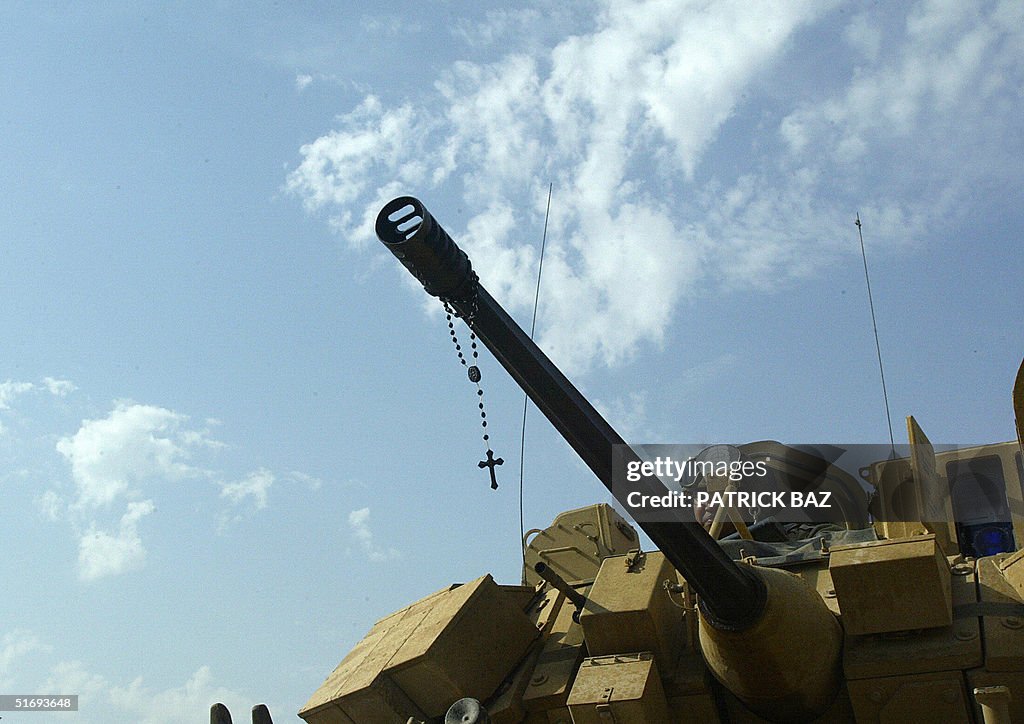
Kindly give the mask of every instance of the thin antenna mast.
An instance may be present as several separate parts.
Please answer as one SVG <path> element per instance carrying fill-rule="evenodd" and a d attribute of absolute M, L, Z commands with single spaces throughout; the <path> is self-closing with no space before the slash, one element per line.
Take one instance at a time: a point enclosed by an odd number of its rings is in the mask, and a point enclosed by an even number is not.
<path fill-rule="evenodd" d="M 874 307 L 862 230 L 862 225 L 858 211 L 855 223 L 858 229 L 870 309 L 880 375 L 886 416 L 888 427 L 892 454 L 895 455 L 894 438 L 885 380 Z"/>
<path fill-rule="evenodd" d="M 520 460 L 519 470 L 520 474 L 519 491 L 520 538 L 523 561 L 525 567 L 525 553 L 524 486 L 525 434 L 529 397 L 524 393 L 524 403 L 522 421 Z M 533 340 L 536 325 L 537 315 L 547 231 L 550 211 L 553 183 L 549 183 L 549 189 L 543 231 L 533 312 L 530 331 L 530 339 Z"/>

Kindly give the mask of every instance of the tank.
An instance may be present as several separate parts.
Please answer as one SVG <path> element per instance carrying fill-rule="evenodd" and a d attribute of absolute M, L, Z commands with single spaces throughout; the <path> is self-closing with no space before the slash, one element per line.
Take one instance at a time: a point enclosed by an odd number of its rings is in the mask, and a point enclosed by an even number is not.
<path fill-rule="evenodd" d="M 835 451 L 787 446 L 770 440 L 703 450 L 695 460 L 760 465 L 782 490 L 825 496 L 837 503 L 837 517 L 787 525 L 743 513 L 728 504 L 666 507 L 653 516 L 633 515 L 632 523 L 606 503 L 564 512 L 546 527 L 525 534 L 523 580 L 499 584 L 490 575 L 448 586 L 381 619 L 323 681 L 298 715 L 310 724 L 476 722 L 543 724 L 806 721 L 835 722 L 1024 722 L 1024 510 L 1022 448 L 1024 363 L 1012 390 L 1018 440 L 957 450 L 936 450 L 912 416 L 907 421 L 909 444 L 906 456 L 893 449 L 849 472 L 834 464 Z M 673 492 L 652 469 L 650 452 L 631 448 L 478 282 L 470 261 L 417 198 L 399 197 L 382 208 L 375 229 L 384 246 L 433 294 L 454 309 L 626 511 L 636 510 L 633 495 L 661 498 Z M 688 479 L 680 494 L 736 492 L 732 477 L 723 478 L 711 467 Z M 225 709 L 214 707 L 210 721 L 231 721 Z M 642 551 L 635 525 L 655 544 Z M 624 486 L 623 470 L 638 473 Z"/>

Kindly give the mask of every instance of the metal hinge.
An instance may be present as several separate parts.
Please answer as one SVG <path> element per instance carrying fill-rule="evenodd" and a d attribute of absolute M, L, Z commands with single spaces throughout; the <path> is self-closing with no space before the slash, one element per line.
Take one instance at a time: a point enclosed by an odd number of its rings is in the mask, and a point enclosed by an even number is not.
<path fill-rule="evenodd" d="M 600 720 L 609 724 L 616 724 L 616 720 L 610 702 L 613 692 L 614 687 L 607 687 L 600 696 L 600 702 L 595 705 L 595 710 Z"/>

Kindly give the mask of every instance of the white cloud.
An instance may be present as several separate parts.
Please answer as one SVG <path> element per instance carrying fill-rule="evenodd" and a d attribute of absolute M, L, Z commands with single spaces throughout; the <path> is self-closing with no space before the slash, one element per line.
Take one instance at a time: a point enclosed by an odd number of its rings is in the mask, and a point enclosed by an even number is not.
<path fill-rule="evenodd" d="M 57 379 L 50 377 L 44 377 L 43 383 L 49 393 L 58 397 L 63 397 L 76 390 L 77 388 L 71 381 L 62 379 Z"/>
<path fill-rule="evenodd" d="M 295 78 L 295 86 L 297 91 L 301 92 L 307 88 L 314 80 L 312 76 L 307 74 L 297 74 Z"/>
<path fill-rule="evenodd" d="M 139 486 L 145 481 L 153 479 L 175 481 L 202 475 L 203 471 L 192 467 L 186 462 L 195 448 L 215 443 L 202 434 L 184 428 L 185 416 L 157 406 L 120 402 L 105 419 L 84 420 L 75 435 L 58 440 L 56 448 L 70 463 L 78 495 L 76 505 L 85 508 L 104 506 Z"/>
<path fill-rule="evenodd" d="M 296 482 L 305 486 L 312 491 L 318 490 L 322 487 L 323 481 L 315 477 L 299 471 L 290 471 L 283 476 L 287 480 Z"/>
<path fill-rule="evenodd" d="M 78 539 L 78 570 L 81 580 L 90 581 L 135 570 L 144 565 L 147 553 L 138 523 L 155 509 L 153 500 L 162 495 L 179 496 L 185 481 L 206 480 L 213 484 L 230 509 L 213 515 L 221 532 L 227 524 L 240 520 L 239 507 L 250 502 L 253 510 L 267 508 L 269 489 L 280 481 L 296 482 L 313 491 L 321 484 L 317 479 L 295 470 L 279 476 L 267 468 L 260 468 L 239 479 L 231 480 L 222 471 L 202 465 L 211 453 L 228 447 L 213 437 L 210 429 L 221 424 L 216 418 L 207 418 L 201 428 L 190 427 L 188 417 L 164 407 L 117 401 L 107 417 L 83 420 L 75 434 L 61 438 L 55 445 L 57 452 L 71 465 L 72 493 L 62 494 L 59 485 L 40 494 L 36 501 L 39 510 L 51 520 L 67 520 Z M 205 486 L 189 491 L 199 495 Z M 57 390 L 68 389 L 55 381 Z"/>
<path fill-rule="evenodd" d="M 873 243 L 893 249 L 923 241 L 964 190 L 977 181 L 1019 187 L 1021 54 L 1024 49 L 1024 9 L 1012 0 L 984 7 L 932 2 L 861 13 L 848 24 L 833 11 L 837 3 L 802 1 L 757 3 L 651 0 L 604 3 L 582 30 L 537 52 L 526 41 L 492 63 L 457 62 L 439 75 L 433 95 L 390 108 L 372 95 L 340 120 L 339 127 L 301 149 L 302 161 L 286 182 L 311 210 L 329 208 L 335 227 L 357 248 L 372 238 L 372 220 L 385 199 L 400 190 L 455 192 L 474 213 L 437 216 L 472 258 L 484 284 L 512 310 L 528 310 L 536 271 L 534 230 L 538 239 L 548 179 L 556 184 L 544 279 L 540 342 L 570 372 L 629 359 L 639 343 L 659 344 L 683 298 L 739 288 L 771 289 L 816 274 L 855 248 L 850 227 L 857 210 L 874 231 Z M 825 56 L 843 40 L 856 49 L 848 65 L 804 62 L 806 50 Z M 492 28 L 508 27 L 511 18 L 498 14 L 488 20 Z"/>
<path fill-rule="evenodd" d="M 81 537 L 79 548 L 79 577 L 86 582 L 109 576 L 117 575 L 140 568 L 144 564 L 146 552 L 138 533 L 138 521 L 155 510 L 152 500 L 130 502 L 116 532 L 112 533 L 92 528 Z"/>
<path fill-rule="evenodd" d="M 211 705 L 216 702 L 224 703 L 240 719 L 251 707 L 252 700 L 243 694 L 216 684 L 209 665 L 200 666 L 182 685 L 159 690 L 145 686 L 143 677 L 138 677 L 125 686 L 113 684 L 104 676 L 88 671 L 79 660 L 61 662 L 54 666 L 48 679 L 40 688 L 49 691 L 79 693 L 79 711 L 93 712 L 96 717 L 88 721 L 130 721 L 142 724 L 188 724 L 208 720 Z"/>
<path fill-rule="evenodd" d="M 536 32 L 539 23 L 550 22 L 550 15 L 554 8 L 547 9 L 543 14 L 536 9 L 519 6 L 509 9 L 502 8 L 487 11 L 485 18 L 482 22 L 466 17 L 457 18 L 452 28 L 453 35 L 462 42 L 475 47 L 482 47 L 504 42 L 510 37 L 522 36 L 532 31 Z"/>
<path fill-rule="evenodd" d="M 78 571 L 81 581 L 91 581 L 139 569 L 145 564 L 146 552 L 138 527 L 139 521 L 156 509 L 152 500 L 138 500 L 149 483 L 177 482 L 210 474 L 187 463 L 195 450 L 220 445 L 205 433 L 185 428 L 187 417 L 161 407 L 119 401 L 106 418 L 83 421 L 75 435 L 59 439 L 55 449 L 70 463 L 76 496 L 67 506 L 55 491 L 46 491 L 39 502 L 41 508 L 51 519 L 68 514 L 73 521 L 88 520 L 88 525 L 79 537 Z M 97 518 L 118 501 L 127 498 L 125 510 L 114 527 L 105 527 Z"/>
<path fill-rule="evenodd" d="M 139 532 L 139 521 L 156 509 L 151 499 L 140 500 L 147 486 L 212 475 L 188 462 L 195 451 L 222 446 L 206 432 L 186 428 L 187 417 L 162 407 L 120 401 L 104 419 L 84 420 L 76 433 L 57 442 L 56 449 L 70 464 L 75 493 L 72 500 L 66 501 L 54 490 L 46 491 L 38 501 L 41 511 L 53 520 L 66 517 L 78 534 L 78 572 L 80 580 L 91 581 L 139 569 L 145 564 L 146 550 Z M 110 509 L 122 500 L 126 500 L 124 512 L 114 524 L 110 519 Z"/>
<path fill-rule="evenodd" d="M 57 492 L 53 490 L 47 490 L 38 498 L 36 502 L 40 509 L 46 517 L 52 521 L 56 521 L 61 519 L 65 512 L 65 502 Z"/>
<path fill-rule="evenodd" d="M 842 164 L 858 162 L 870 152 L 925 148 L 931 161 L 955 160 L 959 166 L 961 152 L 971 147 L 985 119 L 993 116 L 1001 122 L 1007 117 L 997 108 L 999 95 L 1018 96 L 1021 78 L 1020 52 L 1024 47 L 1024 12 L 1019 3 L 1003 2 L 985 9 L 962 3 L 919 2 L 908 11 L 900 43 L 885 57 L 871 50 L 881 32 L 878 21 L 860 15 L 847 31 L 847 40 L 855 47 L 868 46 L 868 58 L 844 89 L 828 98 L 809 98 L 783 120 L 781 130 L 794 151 L 821 157 L 823 151 Z M 990 151 L 1001 147 L 1002 138 L 988 139 Z M 974 157 L 968 167 L 988 169 Z M 911 137 L 939 143 L 905 143 Z"/>
<path fill-rule="evenodd" d="M 399 35 L 408 35 L 421 32 L 422 27 L 419 23 L 409 20 L 405 15 L 389 14 L 363 14 L 360 19 L 361 28 L 368 33 L 382 34 L 391 37 Z"/>
<path fill-rule="evenodd" d="M 79 695 L 79 712 L 95 711 L 101 700 L 106 698 L 105 694 L 109 685 L 103 676 L 89 672 L 80 660 L 60 661 L 52 667 L 50 675 L 47 680 L 41 688 L 49 692 L 74 693 Z"/>
<path fill-rule="evenodd" d="M 348 519 L 350 529 L 363 551 L 372 561 L 381 561 L 400 557 L 399 552 L 392 548 L 385 548 L 378 545 L 374 542 L 372 533 L 369 525 L 370 509 L 367 507 L 350 512 Z"/>
<path fill-rule="evenodd" d="M 34 388 L 33 383 L 23 382 L 19 382 L 8 379 L 4 382 L 0 383 L 0 410 L 10 408 L 10 403 L 19 395 Z"/>
<path fill-rule="evenodd" d="M 476 199 L 497 202 L 500 189 L 510 184 L 523 181 L 539 166 L 543 158 L 539 136 L 541 83 L 535 60 L 523 55 L 509 55 L 497 63 L 482 66 L 466 62 L 458 62 L 437 84 L 450 126 L 449 145 L 441 151 L 439 168 L 450 171 L 457 161 L 469 169 L 467 183 Z"/>
<path fill-rule="evenodd" d="M 703 150 L 732 111 L 747 83 L 776 56 L 793 31 L 819 14 L 820 4 L 774 5 L 755 15 L 746 4 L 724 4 L 707 13 L 687 12 L 687 4 L 656 2 L 630 5 L 610 2 L 600 14 L 596 32 L 563 40 L 542 60 L 513 52 L 493 64 L 456 63 L 437 83 L 443 119 L 408 104 L 389 111 L 372 95 L 343 119 L 340 128 L 301 148 L 303 163 L 289 176 L 287 188 L 303 196 L 308 209 L 332 206 L 348 239 L 364 242 L 372 236 L 371 224 L 382 197 L 371 184 L 374 174 L 398 179 L 404 186 L 440 184 L 458 168 L 467 202 L 483 211 L 470 217 L 459 239 L 471 254 L 486 285 L 510 306 L 527 306 L 536 262 L 534 250 L 517 238 L 516 228 L 536 220 L 542 199 L 532 198 L 526 209 L 510 200 L 508 189 L 527 188 L 541 177 L 556 177 L 557 192 L 544 288 L 546 305 L 540 339 L 553 357 L 572 370 L 599 360 L 611 365 L 630 356 L 639 340 L 659 340 L 681 295 L 692 289 L 704 252 L 700 230 L 681 230 L 670 208 L 634 180 L 633 157 L 642 146 L 674 148 L 677 166 L 692 176 Z M 495 16 L 496 27 L 509 20 Z"/>
<path fill-rule="evenodd" d="M 0 642 L 0 691 L 8 691 L 16 685 L 25 686 L 28 682 L 18 681 L 14 675 L 16 671 L 15 664 L 17 660 L 36 652 L 48 652 L 53 648 L 45 644 L 32 632 L 24 629 L 15 629 L 4 635 Z"/>
<path fill-rule="evenodd" d="M 19 396 L 27 392 L 43 388 L 52 395 L 62 398 L 77 388 L 71 381 L 46 377 L 42 379 L 42 387 L 30 382 L 7 380 L 0 383 L 0 410 L 10 409 L 10 404 Z"/>
<path fill-rule="evenodd" d="M 393 110 L 386 110 L 378 99 L 372 95 L 366 97 L 359 107 L 341 119 L 342 128 L 302 147 L 303 162 L 289 175 L 286 188 L 303 196 L 306 209 L 313 211 L 329 204 L 341 208 L 331 223 L 350 238 L 351 243 L 367 242 L 371 237 L 372 230 L 368 231 L 360 224 L 353 224 L 353 212 L 346 207 L 365 193 L 374 193 L 369 184 L 374 172 L 387 169 L 389 173 L 396 173 L 400 182 L 414 184 L 423 181 L 424 168 L 417 159 L 417 147 L 422 140 L 424 122 L 409 104 Z"/>
<path fill-rule="evenodd" d="M 311 491 L 318 490 L 322 484 L 322 480 L 298 471 L 290 471 L 279 476 L 264 467 L 250 473 L 242 479 L 232 482 L 219 482 L 220 490 L 220 497 L 230 501 L 232 508 L 221 513 L 218 520 L 218 531 L 224 533 L 230 525 L 237 523 L 245 518 L 245 511 L 239 511 L 248 500 L 252 503 L 250 511 L 262 510 L 268 507 L 268 495 L 270 488 L 279 483 L 286 484 L 285 490 L 290 490 L 289 484 L 296 483 Z"/>
<path fill-rule="evenodd" d="M 144 686 L 142 677 L 138 677 L 126 687 L 113 686 L 109 690 L 109 698 L 114 707 L 125 716 L 125 720 L 146 724 L 191 724 L 209 719 L 210 705 L 216 702 L 224 703 L 239 719 L 252 707 L 252 701 L 243 695 L 215 684 L 210 667 L 203 665 L 182 686 L 156 691 Z"/>
<path fill-rule="evenodd" d="M 594 400 L 594 406 L 598 411 L 620 434 L 627 443 L 642 443 L 652 438 L 654 433 L 649 426 L 649 417 L 646 409 L 647 397 L 646 393 L 638 392 L 631 392 L 624 396 L 617 397 L 606 402 L 599 399 Z"/>
<path fill-rule="evenodd" d="M 267 505 L 267 492 L 275 481 L 274 473 L 264 468 L 249 473 L 244 479 L 234 482 L 221 484 L 221 498 L 227 498 L 235 504 L 241 503 L 248 498 L 252 498 L 256 509 L 264 509 Z"/>

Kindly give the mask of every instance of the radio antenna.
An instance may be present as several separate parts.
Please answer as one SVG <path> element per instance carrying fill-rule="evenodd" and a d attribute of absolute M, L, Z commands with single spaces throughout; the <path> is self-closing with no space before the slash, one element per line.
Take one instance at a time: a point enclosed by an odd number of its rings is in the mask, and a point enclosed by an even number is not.
<path fill-rule="evenodd" d="M 524 578 L 526 555 L 525 550 L 524 487 L 525 434 L 529 396 L 524 394 L 524 402 L 522 422 L 520 460 L 519 501 L 520 529 L 520 538 L 524 567 Z M 530 340 L 534 338 L 537 315 L 546 240 L 550 211 L 553 183 L 549 183 L 549 187 L 540 254 L 533 312 L 530 330 Z"/>
<path fill-rule="evenodd" d="M 895 456 L 894 438 L 883 366 L 874 307 L 862 230 L 862 225 L 858 211 L 855 223 L 858 229 L 866 282 L 869 303 L 875 342 L 886 416 L 889 432 L 892 456 Z"/>

